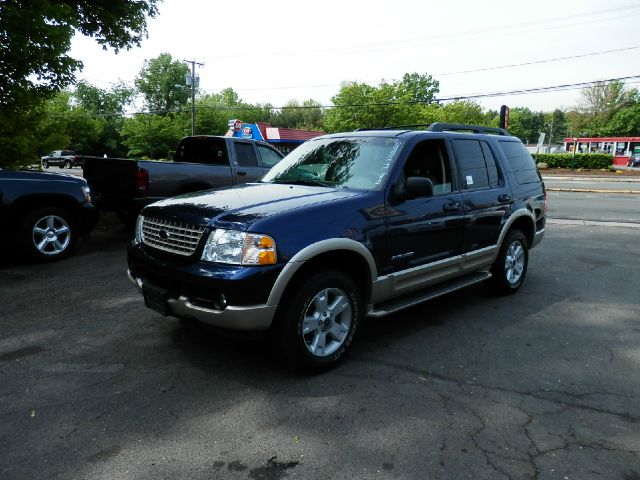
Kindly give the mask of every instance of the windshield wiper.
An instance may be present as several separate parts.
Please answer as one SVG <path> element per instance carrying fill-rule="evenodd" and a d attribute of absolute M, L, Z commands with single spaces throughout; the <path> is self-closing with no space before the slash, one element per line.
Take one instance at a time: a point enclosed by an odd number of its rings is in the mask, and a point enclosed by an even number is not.
<path fill-rule="evenodd" d="M 315 186 L 319 186 L 326 187 L 331 186 L 327 183 L 319 180 L 307 179 L 292 179 L 288 180 L 276 180 L 271 183 L 284 184 L 300 185 Z"/>

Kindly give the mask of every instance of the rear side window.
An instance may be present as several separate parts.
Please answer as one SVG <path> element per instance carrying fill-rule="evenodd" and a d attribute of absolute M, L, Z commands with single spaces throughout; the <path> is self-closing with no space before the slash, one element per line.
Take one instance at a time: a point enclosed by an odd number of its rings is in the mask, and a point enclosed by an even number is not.
<path fill-rule="evenodd" d="M 520 184 L 534 183 L 540 181 L 539 175 L 534 161 L 531 155 L 521 142 L 505 141 L 498 141 L 507 159 L 516 180 Z"/>
<path fill-rule="evenodd" d="M 253 144 L 249 143 L 239 143 L 234 143 L 237 161 L 240 166 L 247 167 L 253 167 L 258 165 L 257 161 L 257 157 L 254 148 Z"/>
<path fill-rule="evenodd" d="M 175 153 L 174 161 L 177 162 L 223 165 L 228 165 L 225 140 L 220 138 L 203 136 L 201 137 L 186 137 L 181 140 Z"/>

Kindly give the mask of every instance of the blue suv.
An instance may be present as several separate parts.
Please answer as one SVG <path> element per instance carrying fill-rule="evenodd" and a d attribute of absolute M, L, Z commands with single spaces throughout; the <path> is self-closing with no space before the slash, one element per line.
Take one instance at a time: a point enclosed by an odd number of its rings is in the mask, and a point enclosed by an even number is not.
<path fill-rule="evenodd" d="M 524 282 L 530 251 L 544 235 L 546 199 L 544 187 L 532 157 L 521 142 L 503 129 L 478 126 L 436 123 L 424 130 L 402 127 L 325 135 L 306 142 L 278 163 L 260 182 L 184 195 L 148 205 L 138 218 L 135 237 L 128 250 L 129 277 L 141 291 L 147 306 L 165 315 L 196 320 L 226 330 L 272 332 L 288 360 L 297 367 L 317 371 L 334 367 L 347 351 L 363 318 L 384 316 L 481 281 L 500 294 L 515 293 Z"/>

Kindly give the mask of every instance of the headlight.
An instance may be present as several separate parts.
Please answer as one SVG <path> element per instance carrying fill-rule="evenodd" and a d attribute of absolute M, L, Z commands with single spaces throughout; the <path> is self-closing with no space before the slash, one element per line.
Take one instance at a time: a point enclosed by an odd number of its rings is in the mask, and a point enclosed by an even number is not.
<path fill-rule="evenodd" d="M 271 265 L 276 263 L 276 248 L 275 241 L 268 235 L 221 229 L 216 229 L 210 233 L 204 248 L 202 256 L 202 260 L 220 263 L 242 265 Z"/>
<path fill-rule="evenodd" d="M 142 215 L 138 215 L 136 222 L 135 231 L 135 242 L 138 243 L 142 243 L 143 238 L 142 237 L 142 226 L 144 218 Z"/>

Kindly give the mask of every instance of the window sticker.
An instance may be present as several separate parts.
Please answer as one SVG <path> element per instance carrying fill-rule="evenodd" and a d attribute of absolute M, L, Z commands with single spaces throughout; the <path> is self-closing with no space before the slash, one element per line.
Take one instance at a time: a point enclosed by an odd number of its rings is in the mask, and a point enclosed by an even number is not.
<path fill-rule="evenodd" d="M 467 175 L 466 177 L 466 181 L 467 185 L 473 185 L 473 177 L 471 175 Z"/>

